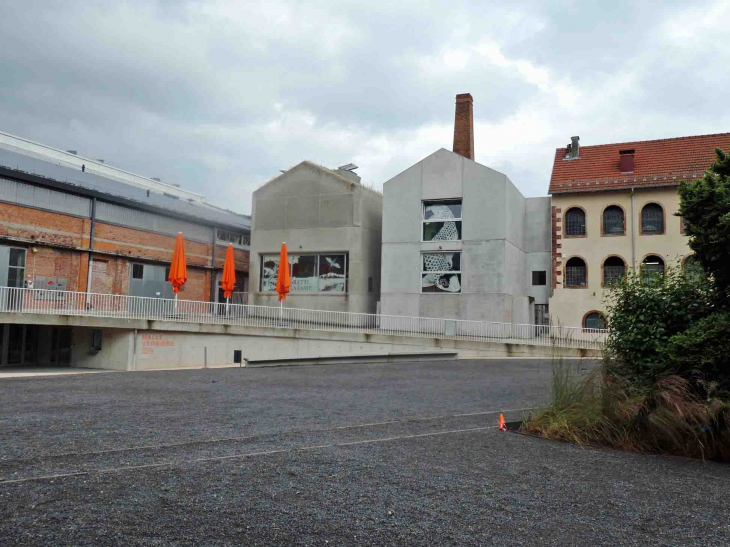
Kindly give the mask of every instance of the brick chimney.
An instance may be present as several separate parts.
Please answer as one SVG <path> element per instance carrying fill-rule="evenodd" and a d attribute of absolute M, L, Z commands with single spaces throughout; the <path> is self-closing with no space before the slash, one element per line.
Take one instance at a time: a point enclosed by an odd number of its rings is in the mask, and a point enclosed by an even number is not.
<path fill-rule="evenodd" d="M 454 134 L 453 152 L 461 155 L 469 159 L 474 160 L 474 137 L 473 114 L 473 99 L 470 93 L 456 95 L 456 102 Z"/>

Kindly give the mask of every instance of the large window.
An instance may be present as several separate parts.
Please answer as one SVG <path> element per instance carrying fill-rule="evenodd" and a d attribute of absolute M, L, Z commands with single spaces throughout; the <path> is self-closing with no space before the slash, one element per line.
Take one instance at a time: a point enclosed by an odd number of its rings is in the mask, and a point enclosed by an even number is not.
<path fill-rule="evenodd" d="M 662 275 L 664 274 L 665 266 L 664 260 L 660 257 L 655 255 L 649 255 L 644 260 L 642 264 L 642 282 L 647 285 L 652 285 L 658 283 Z"/>
<path fill-rule="evenodd" d="M 422 287 L 421 289 L 423 293 L 438 293 L 442 292 L 453 293 L 461 293 L 461 252 L 440 252 L 438 253 L 422 253 Z"/>
<path fill-rule="evenodd" d="M 315 253 L 311 254 L 289 254 L 289 260 L 291 271 L 291 293 L 316 293 L 320 292 L 335 293 L 345 293 L 347 289 L 346 283 L 347 277 L 347 255 L 343 253 Z M 264 292 L 275 292 L 279 266 L 279 254 L 261 255 L 261 275 L 260 290 Z"/>
<path fill-rule="evenodd" d="M 612 256 L 606 259 L 603 266 L 604 272 L 603 271 L 604 286 L 609 286 L 620 282 L 625 276 L 626 270 L 624 261 L 619 257 Z"/>
<path fill-rule="evenodd" d="M 424 201 L 422 205 L 422 227 L 423 241 L 458 240 L 462 240 L 462 204 L 461 200 L 443 200 L 441 201 Z"/>
<path fill-rule="evenodd" d="M 584 210 L 575 207 L 568 210 L 565 215 L 565 232 L 567 236 L 586 236 L 586 220 Z"/>
<path fill-rule="evenodd" d="M 664 216 L 662 207 L 659 205 L 651 202 L 643 207 L 641 215 L 641 234 L 664 234 Z"/>
<path fill-rule="evenodd" d="M 604 317 L 598 312 L 589 312 L 584 318 L 584 329 L 605 329 L 606 325 Z"/>
<path fill-rule="evenodd" d="M 603 231 L 604 235 L 624 235 L 625 231 L 624 213 L 622 208 L 618 206 L 608 206 L 603 213 Z"/>
<path fill-rule="evenodd" d="M 587 287 L 587 270 L 585 262 L 581 258 L 575 257 L 567 261 L 565 271 L 565 287 Z"/>
<path fill-rule="evenodd" d="M 9 250 L 7 277 L 7 287 L 23 287 L 25 275 L 25 263 L 26 253 L 25 249 L 15 248 L 10 247 Z"/>

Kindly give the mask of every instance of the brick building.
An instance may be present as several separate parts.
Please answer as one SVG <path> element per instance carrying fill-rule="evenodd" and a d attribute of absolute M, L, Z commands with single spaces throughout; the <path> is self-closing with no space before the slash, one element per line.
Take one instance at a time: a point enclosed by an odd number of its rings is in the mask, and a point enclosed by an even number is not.
<path fill-rule="evenodd" d="M 182 232 L 185 238 L 188 280 L 179 298 L 211 302 L 223 301 L 219 286 L 227 245 L 233 242 L 237 274 L 236 302 L 244 302 L 247 291 L 250 242 L 250 218 L 209 205 L 203 196 L 160 181 L 125 172 L 103 162 L 78 156 L 74 151 L 64 152 L 0 132 L 0 286 L 46 288 L 59 290 L 166 298 L 172 297 L 171 287 L 166 279 L 177 233 Z M 0 325 L 0 365 L 28 363 L 36 361 L 38 340 L 45 335 L 32 325 Z M 59 343 L 64 334 L 45 333 Z"/>
<path fill-rule="evenodd" d="M 550 300 L 550 314 L 553 322 L 571 326 L 598 327 L 602 324 L 601 314 L 605 308 L 603 299 L 605 288 L 631 270 L 662 273 L 669 265 L 685 266 L 692 261 L 692 254 L 679 217 L 674 214 L 679 208 L 678 186 L 680 181 L 700 178 L 715 159 L 715 147 L 730 151 L 730 133 L 588 146 L 580 146 L 578 137 L 573 137 L 571 145 L 556 150 L 549 191 L 552 196 L 553 294 Z"/>

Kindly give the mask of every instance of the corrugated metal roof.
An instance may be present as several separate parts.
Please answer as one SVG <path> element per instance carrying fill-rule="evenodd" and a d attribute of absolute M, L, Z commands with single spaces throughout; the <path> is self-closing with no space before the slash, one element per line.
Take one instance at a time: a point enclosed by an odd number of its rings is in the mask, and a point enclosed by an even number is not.
<path fill-rule="evenodd" d="M 92 173 L 84 172 L 30 156 L 0 148 L 0 165 L 8 169 L 24 172 L 76 187 L 80 193 L 89 190 L 109 195 L 111 202 L 116 197 L 158 209 L 163 213 L 167 211 L 209 224 L 223 225 L 240 229 L 249 232 L 251 227 L 250 217 L 229 212 L 211 205 L 174 198 L 151 191 L 147 197 L 147 190 Z"/>

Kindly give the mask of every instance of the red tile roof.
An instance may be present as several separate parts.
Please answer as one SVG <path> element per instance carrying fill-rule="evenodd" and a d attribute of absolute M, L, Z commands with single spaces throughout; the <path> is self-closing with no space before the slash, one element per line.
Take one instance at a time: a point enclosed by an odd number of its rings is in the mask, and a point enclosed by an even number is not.
<path fill-rule="evenodd" d="M 579 159 L 565 160 L 566 148 L 557 148 L 549 189 L 550 194 L 584 191 L 598 191 L 619 189 L 629 187 L 662 186 L 676 184 L 680 181 L 700 177 L 716 158 L 714 150 L 717 146 L 726 151 L 730 150 L 730 133 L 705 135 L 646 141 L 641 141 L 579 147 Z M 619 152 L 634 149 L 634 171 L 630 173 L 620 173 Z"/>

